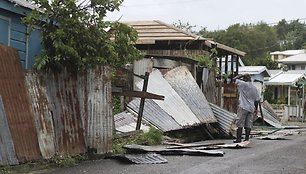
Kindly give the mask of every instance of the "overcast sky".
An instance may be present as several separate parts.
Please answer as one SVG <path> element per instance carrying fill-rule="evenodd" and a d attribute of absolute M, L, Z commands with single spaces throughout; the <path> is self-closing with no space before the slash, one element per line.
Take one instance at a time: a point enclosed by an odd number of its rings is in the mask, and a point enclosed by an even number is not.
<path fill-rule="evenodd" d="M 124 0 L 119 12 L 110 13 L 106 19 L 109 20 L 117 20 L 121 17 L 120 21 L 154 20 L 159 20 L 169 24 L 178 23 L 179 20 L 184 23 L 188 23 L 191 25 L 196 25 L 195 31 L 205 26 L 210 31 L 220 29 L 225 29 L 232 24 L 241 23 L 257 23 L 261 21 L 268 23 L 276 23 L 282 19 L 290 20 L 297 19 L 302 19 L 301 22 L 305 22 L 306 16 L 306 0 Z"/>

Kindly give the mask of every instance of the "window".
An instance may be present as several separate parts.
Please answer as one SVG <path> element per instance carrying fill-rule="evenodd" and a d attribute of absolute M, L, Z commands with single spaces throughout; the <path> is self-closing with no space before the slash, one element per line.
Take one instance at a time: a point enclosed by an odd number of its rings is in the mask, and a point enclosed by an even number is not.
<path fill-rule="evenodd" d="M 301 65 L 301 70 L 305 70 L 305 65 Z"/>
<path fill-rule="evenodd" d="M 296 70 L 295 65 L 291 65 L 291 70 L 295 70 L 295 68 Z"/>

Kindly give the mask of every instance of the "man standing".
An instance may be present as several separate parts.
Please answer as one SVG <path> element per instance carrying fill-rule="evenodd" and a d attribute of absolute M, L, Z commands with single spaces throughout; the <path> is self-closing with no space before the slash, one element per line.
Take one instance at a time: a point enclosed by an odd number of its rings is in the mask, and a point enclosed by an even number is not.
<path fill-rule="evenodd" d="M 253 115 L 257 115 L 258 102 L 260 102 L 260 97 L 259 93 L 257 89 L 253 84 L 251 80 L 251 76 L 249 74 L 245 74 L 243 75 L 239 75 L 233 78 L 234 81 L 237 86 L 239 94 L 239 103 L 237 113 L 237 118 L 236 122 L 237 128 L 237 135 L 236 139 L 233 143 L 240 143 L 242 138 L 242 133 L 244 127 L 245 129 L 245 141 L 248 141 L 253 123 Z M 244 78 L 241 81 L 240 78 Z"/>

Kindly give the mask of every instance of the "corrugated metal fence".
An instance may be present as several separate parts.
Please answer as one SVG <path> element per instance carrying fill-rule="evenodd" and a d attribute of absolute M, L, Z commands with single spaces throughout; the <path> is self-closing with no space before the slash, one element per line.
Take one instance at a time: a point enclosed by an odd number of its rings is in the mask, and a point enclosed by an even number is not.
<path fill-rule="evenodd" d="M 7 118 L 9 127 L 13 142 L 12 146 L 15 150 L 18 161 L 21 162 L 40 159 L 47 159 L 57 155 L 62 155 L 66 154 L 73 155 L 85 153 L 88 148 L 95 151 L 99 154 L 103 154 L 111 152 L 112 148 L 112 140 L 113 122 L 111 102 L 111 76 L 109 68 L 106 66 L 99 67 L 95 69 L 80 73 L 76 73 L 65 70 L 55 73 L 51 71 L 40 73 L 28 72 L 25 76 L 22 70 L 16 50 L 0 45 L 0 94 L 2 98 L 5 110 L 5 114 Z M 0 165 L 8 163 L 2 160 L 12 156 L 11 154 L 0 158 Z M 9 143 L 0 142 L 1 148 Z M 6 133 L 1 131 L 0 135 Z M 13 162 L 9 162 L 8 164 L 14 164 Z"/>

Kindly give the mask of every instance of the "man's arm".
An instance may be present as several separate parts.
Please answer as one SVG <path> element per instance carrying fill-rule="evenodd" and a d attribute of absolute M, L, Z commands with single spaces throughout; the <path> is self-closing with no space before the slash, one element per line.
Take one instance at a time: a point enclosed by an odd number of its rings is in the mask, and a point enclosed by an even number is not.
<path fill-rule="evenodd" d="M 244 77 L 244 74 L 240 74 L 242 75 L 238 75 L 233 78 L 234 83 L 236 80 L 236 79 L 240 79 L 240 78 Z"/>
<path fill-rule="evenodd" d="M 258 111 L 258 107 L 260 100 L 256 101 L 254 103 L 255 106 L 254 115 L 257 115 Z"/>

